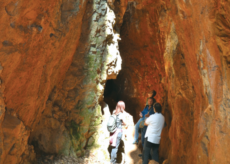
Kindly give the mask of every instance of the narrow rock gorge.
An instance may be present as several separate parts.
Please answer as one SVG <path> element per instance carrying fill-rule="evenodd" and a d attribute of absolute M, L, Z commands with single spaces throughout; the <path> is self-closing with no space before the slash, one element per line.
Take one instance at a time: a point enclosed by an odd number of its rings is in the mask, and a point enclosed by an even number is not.
<path fill-rule="evenodd" d="M 225 164 L 230 163 L 229 151 L 230 137 L 230 51 L 229 47 L 230 35 L 230 2 L 218 0 L 207 1 L 203 0 L 144 0 L 69 0 L 49 1 L 39 0 L 35 1 L 27 0 L 0 1 L 0 44 L 0 164 L 34 164 L 40 156 L 46 155 L 63 156 L 79 158 L 85 155 L 86 151 L 94 152 L 95 157 L 108 161 L 109 157 L 108 146 L 108 132 L 106 128 L 107 117 L 115 107 L 117 101 L 122 100 L 126 103 L 126 111 L 131 114 L 135 122 L 139 119 L 138 114 L 144 107 L 146 100 L 146 94 L 151 90 L 156 90 L 157 94 L 155 98 L 163 107 L 163 114 L 166 120 L 166 126 L 163 130 L 160 148 L 160 162 L 167 161 L 168 164 Z"/>

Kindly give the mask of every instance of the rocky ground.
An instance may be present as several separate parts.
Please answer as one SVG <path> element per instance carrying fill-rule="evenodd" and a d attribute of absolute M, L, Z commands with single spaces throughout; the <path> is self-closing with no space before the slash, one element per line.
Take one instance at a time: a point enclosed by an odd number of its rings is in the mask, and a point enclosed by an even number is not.
<path fill-rule="evenodd" d="M 138 140 L 140 141 L 138 145 L 132 143 L 134 139 L 134 129 L 133 120 L 131 119 L 128 121 L 131 122 L 129 128 L 123 131 L 123 136 L 118 150 L 117 159 L 117 163 L 122 164 L 142 164 L 142 160 L 139 156 L 139 154 L 141 154 L 142 147 L 141 142 L 141 136 L 139 133 L 139 138 Z M 47 155 L 43 155 L 37 156 L 37 160 L 36 164 L 110 164 L 109 160 L 105 160 L 105 158 L 101 155 L 97 155 L 95 151 L 86 150 L 84 156 L 82 157 L 75 157 L 61 156 Z M 154 161 L 150 161 L 149 164 L 159 164 Z M 109 153 L 111 149 L 108 148 Z M 168 164 L 165 162 L 163 162 L 163 164 Z M 107 142 L 109 141 L 105 141 L 103 142 Z"/>
<path fill-rule="evenodd" d="M 73 157 L 60 156 L 46 155 L 45 157 L 45 155 L 38 157 L 37 162 L 36 164 L 110 164 L 110 162 L 109 161 L 101 160 L 100 157 L 96 156 L 92 153 L 90 151 L 86 151 L 85 155 L 84 156 L 79 158 Z M 142 164 L 142 159 L 137 155 L 141 153 L 141 142 L 139 145 L 135 145 L 128 141 L 124 139 L 124 145 L 126 145 L 124 148 L 124 152 L 126 153 L 122 153 L 123 159 L 119 159 L 119 164 Z M 152 160 L 148 162 L 150 163 L 148 164 L 159 164 Z M 164 164 L 168 164 L 168 161 L 166 160 L 162 163 Z M 121 154 L 121 150 L 118 154 L 118 158 L 119 158 L 119 154 Z"/>
<path fill-rule="evenodd" d="M 110 162 L 106 161 L 102 161 L 98 158 L 88 151 L 87 151 L 85 155 L 85 156 L 78 158 L 74 157 L 58 156 L 59 157 L 51 156 L 42 156 L 39 158 L 38 159 L 36 164 L 107 164 Z"/>
<path fill-rule="evenodd" d="M 85 155 L 85 156 L 78 158 L 74 157 L 58 156 L 59 157 L 51 155 L 53 156 L 46 155 L 48 156 L 43 156 L 39 157 L 36 164 L 109 164 L 109 161 L 104 161 L 97 157 L 93 154 L 88 151 L 87 151 Z M 131 159 L 129 154 L 127 154 L 126 159 L 126 161 L 122 163 L 125 164 L 134 164 L 138 163 L 139 159 L 138 155 L 139 151 L 140 150 L 135 150 L 134 155 L 135 153 L 136 159 Z M 137 146 L 132 146 L 135 147 Z"/>
<path fill-rule="evenodd" d="M 46 155 L 45 157 L 45 155 L 38 157 L 37 162 L 36 164 L 107 164 L 111 163 L 109 161 L 101 160 L 100 157 L 96 156 L 92 153 L 90 151 L 86 151 L 85 155 L 84 156 L 79 158 L 73 157 L 60 156 Z M 141 153 L 140 148 L 142 146 L 132 144 L 133 138 L 128 138 L 124 137 L 123 140 L 123 144 L 119 148 L 118 156 L 119 160 L 118 162 L 122 164 L 138 164 L 139 160 L 140 162 L 140 157 L 137 155 Z"/>

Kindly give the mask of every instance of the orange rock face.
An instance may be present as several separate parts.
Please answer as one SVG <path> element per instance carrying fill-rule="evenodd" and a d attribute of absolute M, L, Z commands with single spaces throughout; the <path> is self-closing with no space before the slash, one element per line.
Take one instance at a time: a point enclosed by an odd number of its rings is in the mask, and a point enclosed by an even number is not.
<path fill-rule="evenodd" d="M 166 3 L 166 12 L 169 16 L 164 16 L 164 19 L 168 19 L 171 25 L 169 34 L 166 38 L 166 50 L 169 44 L 174 40 L 175 47 L 170 55 L 170 51 L 165 52 L 164 56 L 168 56 L 165 61 L 166 71 L 166 77 L 168 77 L 168 98 L 171 102 L 172 116 L 171 126 L 169 130 L 169 137 L 171 141 L 171 162 L 179 161 L 181 163 L 229 163 L 230 159 L 227 155 L 229 147 L 223 146 L 230 142 L 226 136 L 229 136 L 229 131 L 227 127 L 229 127 L 228 114 L 228 106 L 226 102 L 229 100 L 228 90 L 229 86 L 225 81 L 228 81 L 228 71 L 227 48 L 220 42 L 228 29 L 226 25 L 228 18 L 223 19 L 222 15 L 226 15 L 229 11 L 227 7 L 228 4 L 217 2 L 213 3 L 201 2 L 195 2 L 191 3 L 182 1 L 179 1 L 174 4 Z"/>
<path fill-rule="evenodd" d="M 160 152 L 162 160 L 167 158 L 169 163 L 228 163 L 230 159 L 226 153 L 230 150 L 226 143 L 229 143 L 229 121 L 228 117 L 229 109 L 228 105 L 229 95 L 228 91 L 229 87 L 228 80 L 229 76 L 228 47 L 228 20 L 229 4 L 226 2 L 201 2 L 195 1 L 191 2 L 190 1 L 136 1 L 129 3 L 123 21 L 121 28 L 121 35 L 120 50 L 123 60 L 123 68 L 115 83 L 121 89 L 120 93 L 121 97 L 133 104 L 132 109 L 138 120 L 137 111 L 144 108 L 146 90 L 156 89 L 157 93 L 156 99 L 163 104 L 164 108 L 163 112 L 166 118 L 167 126 L 163 131 Z"/>
<path fill-rule="evenodd" d="M 86 1 L 46 1 L 38 1 L 34 2 L 25 0 L 21 1 L 6 1 L 1 3 L 0 17 L 1 23 L 0 31 L 1 31 L 0 59 L 1 67 L 1 88 L 2 90 L 1 99 L 4 98 L 4 104 L 1 100 L 1 111 L 6 107 L 7 114 L 2 124 L 1 147 L 1 158 L 0 163 L 17 163 L 21 161 L 23 156 L 29 155 L 24 152 L 26 152 L 28 142 L 28 138 L 33 130 L 36 123 L 41 119 L 41 115 L 45 108 L 48 97 L 54 86 L 60 85 L 63 81 L 67 70 L 72 61 L 73 56 L 79 43 L 82 21 L 86 8 Z M 4 116 L 4 112 L 1 112 L 1 119 Z"/>
<path fill-rule="evenodd" d="M 99 103 L 102 99 L 103 89 L 106 79 L 113 78 L 119 73 L 121 65 L 121 60 L 118 49 L 117 42 L 119 36 L 113 32 L 113 27 L 115 23 L 115 17 L 114 13 L 108 6 L 106 1 L 92 1 L 70 0 L 57 2 L 51 1 L 47 2 L 43 1 L 17 1 L 1 2 L 1 24 L 0 31 L 4 31 L 1 34 L 0 56 L 1 90 L 0 105 L 1 115 L 0 119 L 1 123 L 0 144 L 1 156 L 0 163 L 33 163 L 34 158 L 33 147 L 37 153 L 56 154 L 72 156 L 79 156 L 83 155 L 86 148 L 95 146 L 98 140 L 104 140 L 99 137 L 102 119 L 101 108 Z M 12 125 L 7 124 L 13 120 Z"/>

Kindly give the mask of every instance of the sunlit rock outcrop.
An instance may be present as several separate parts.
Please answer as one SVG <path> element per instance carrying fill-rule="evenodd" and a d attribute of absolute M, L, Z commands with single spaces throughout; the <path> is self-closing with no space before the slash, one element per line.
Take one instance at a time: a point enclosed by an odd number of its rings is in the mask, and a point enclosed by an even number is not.
<path fill-rule="evenodd" d="M 115 23 L 115 16 L 112 10 L 108 6 L 106 1 L 82 1 L 78 0 L 64 1 L 51 1 L 47 2 L 43 1 L 38 1 L 34 2 L 26 0 L 24 1 L 10 1 L 1 3 L 1 31 L 5 32 L 1 36 L 0 56 L 1 66 L 1 123 L 1 158 L 0 163 L 20 163 L 32 162 L 34 159 L 33 146 L 36 152 L 44 153 L 76 156 L 80 156 L 84 154 L 84 149 L 94 146 L 99 147 L 97 143 L 100 131 L 100 127 L 102 120 L 101 108 L 98 102 L 102 101 L 103 87 L 107 79 L 116 77 L 121 68 L 122 61 L 118 49 L 119 34 L 113 33 L 113 27 Z"/>
<path fill-rule="evenodd" d="M 97 155 L 108 159 L 108 154 L 105 148 L 99 149 L 103 142 L 108 135 L 105 127 L 101 128 L 102 117 L 101 108 L 99 104 L 103 92 L 105 81 L 110 78 L 115 78 L 121 68 L 121 58 L 118 49 L 118 44 L 119 36 L 113 32 L 113 27 L 115 23 L 115 16 L 112 10 L 108 6 L 106 1 L 89 1 L 90 5 L 87 6 L 82 27 L 82 31 L 79 45 L 73 57 L 73 59 L 64 79 L 62 86 L 54 88 L 49 97 L 46 103 L 47 104 L 42 117 L 43 121 L 38 122 L 34 133 L 32 133 L 31 142 L 37 142 L 39 149 L 47 153 L 70 155 L 75 156 L 79 156 L 83 155 L 86 148 L 90 148 L 97 147 Z M 44 133 L 44 129 L 46 129 L 46 133 Z M 47 121 L 51 123 L 46 123 Z"/>

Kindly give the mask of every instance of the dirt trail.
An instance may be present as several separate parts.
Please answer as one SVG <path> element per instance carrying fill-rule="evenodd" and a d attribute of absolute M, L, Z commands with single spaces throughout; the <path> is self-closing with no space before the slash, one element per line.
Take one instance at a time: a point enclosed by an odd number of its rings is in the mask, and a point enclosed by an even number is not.
<path fill-rule="evenodd" d="M 132 143 L 134 139 L 133 134 L 134 136 L 134 127 L 132 127 L 128 132 L 127 130 L 128 135 L 126 136 L 130 136 L 125 138 L 127 139 L 124 139 L 125 149 L 125 164 L 135 164 L 139 161 L 140 157 L 137 155 L 141 154 L 140 147 L 140 145 L 137 145 Z"/>

